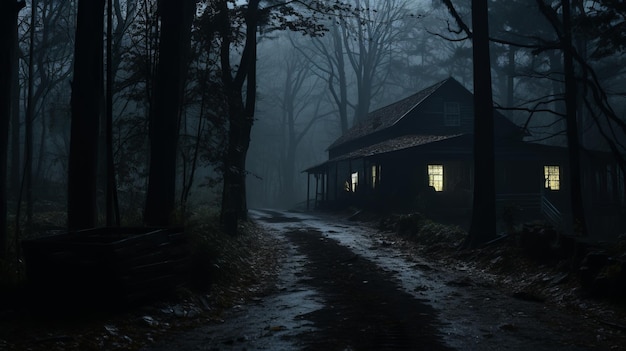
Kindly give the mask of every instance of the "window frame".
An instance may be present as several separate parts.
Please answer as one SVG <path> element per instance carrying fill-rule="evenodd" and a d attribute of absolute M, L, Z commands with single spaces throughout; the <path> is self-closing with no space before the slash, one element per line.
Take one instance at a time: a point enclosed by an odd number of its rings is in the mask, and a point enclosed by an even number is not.
<path fill-rule="evenodd" d="M 444 191 L 445 187 L 444 170 L 444 164 L 427 164 L 428 186 L 433 187 L 436 192 L 440 192 Z"/>
<path fill-rule="evenodd" d="M 561 167 L 558 165 L 544 165 L 543 169 L 544 181 L 544 189 L 552 191 L 559 191 L 561 187 L 561 176 L 560 178 L 561 171 Z"/>
<path fill-rule="evenodd" d="M 356 172 L 352 172 L 350 178 L 350 188 L 353 193 L 355 193 L 358 185 L 359 179 L 359 173 L 357 170 Z"/>
<path fill-rule="evenodd" d="M 376 189 L 379 184 L 380 180 L 380 165 L 376 164 L 372 164 L 370 170 L 371 189 Z"/>

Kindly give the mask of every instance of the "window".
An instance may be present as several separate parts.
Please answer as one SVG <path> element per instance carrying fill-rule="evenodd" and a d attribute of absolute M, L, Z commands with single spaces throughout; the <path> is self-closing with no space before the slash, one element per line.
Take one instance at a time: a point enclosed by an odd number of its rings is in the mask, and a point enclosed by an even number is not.
<path fill-rule="evenodd" d="M 560 190 L 560 170 L 559 166 L 544 166 L 545 188 L 551 190 Z"/>
<path fill-rule="evenodd" d="M 356 192 L 357 184 L 358 186 L 358 172 L 355 172 L 351 174 L 351 190 L 352 192 Z"/>
<path fill-rule="evenodd" d="M 443 180 L 444 182 L 443 173 L 443 165 L 428 165 L 428 185 L 434 188 L 438 192 L 443 190 Z"/>
<path fill-rule="evenodd" d="M 446 102 L 444 105 L 444 122 L 445 126 L 460 126 L 460 113 L 459 104 L 455 102 Z"/>
<path fill-rule="evenodd" d="M 371 168 L 371 185 L 372 189 L 375 189 L 379 180 L 378 179 L 378 172 L 379 166 L 375 165 L 372 165 Z"/>

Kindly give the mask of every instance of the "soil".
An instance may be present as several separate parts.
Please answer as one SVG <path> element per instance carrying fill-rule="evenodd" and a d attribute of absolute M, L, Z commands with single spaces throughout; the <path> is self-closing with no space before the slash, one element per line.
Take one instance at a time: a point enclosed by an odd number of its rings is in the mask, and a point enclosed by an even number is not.
<path fill-rule="evenodd" d="M 442 350 L 450 349 L 465 350 L 626 350 L 626 335 L 620 327 L 625 320 L 611 308 L 596 308 L 597 315 L 583 308 L 577 310 L 567 309 L 546 299 L 537 299 L 533 293 L 523 293 L 516 290 L 521 284 L 499 284 L 509 278 L 503 271 L 496 275 L 481 269 L 482 260 L 475 257 L 469 261 L 464 258 L 421 254 L 414 244 L 397 235 L 376 230 L 370 223 L 351 222 L 334 217 L 276 211 L 253 211 L 253 217 L 273 235 L 281 239 L 287 247 L 275 291 L 259 300 L 233 310 L 219 326 L 206 326 L 173 336 L 166 341 L 144 350 L 158 351 L 174 349 L 183 350 Z M 559 282 L 551 287 L 566 290 L 567 286 Z M 535 273 L 540 275 L 541 269 L 536 266 Z"/>
<path fill-rule="evenodd" d="M 114 311 L 60 322 L 58 316 L 49 320 L 25 321 L 12 313 L 2 314 L 14 333 L 6 332 L 7 323 L 0 322 L 0 350 L 135 350 L 154 351 L 177 350 L 380 350 L 626 350 L 626 315 L 620 305 L 585 298 L 573 278 L 552 267 L 546 267 L 525 259 L 522 254 L 504 245 L 458 254 L 450 249 L 455 245 L 421 245 L 397 234 L 379 230 L 374 222 L 355 222 L 336 216 L 267 210 L 251 211 L 252 218 L 260 225 L 263 244 L 258 256 L 281 257 L 278 261 L 261 258 L 255 260 L 260 281 L 237 288 L 221 287 L 212 295 L 190 291 L 174 300 L 150 303 L 130 311 Z M 229 300 L 231 308 L 221 309 L 215 304 L 219 300 Z"/>

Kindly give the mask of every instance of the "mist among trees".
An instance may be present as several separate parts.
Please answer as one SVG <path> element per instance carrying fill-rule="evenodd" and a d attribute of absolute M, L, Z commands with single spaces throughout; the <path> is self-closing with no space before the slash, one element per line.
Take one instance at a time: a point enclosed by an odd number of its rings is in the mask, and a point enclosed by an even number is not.
<path fill-rule="evenodd" d="M 529 132 L 535 141 L 552 145 L 568 143 L 573 175 L 584 165 L 576 165 L 578 147 L 610 151 L 625 175 L 624 69 L 623 64 L 625 10 L 620 1 L 411 1 L 399 0 L 295 1 L 190 1 L 150 0 L 66 1 L 36 0 L 24 2 L 6 0 L 0 1 L 0 51 L 1 189 L 0 248 L 5 255 L 19 239 L 43 228 L 62 227 L 76 229 L 115 224 L 169 226 L 183 223 L 186 216 L 201 207 L 214 208 L 226 230 L 235 234 L 249 207 L 300 207 L 306 197 L 306 167 L 325 161 L 327 146 L 372 110 L 398 100 L 451 75 L 477 94 L 477 107 L 489 107 L 492 98 L 496 109 Z M 576 223 L 584 233 L 583 198 L 573 198 L 572 205 Z M 615 193 L 623 197 L 623 178 Z M 493 91 L 480 93 L 479 82 Z M 489 128 L 476 127 L 489 136 Z M 472 23 L 489 24 L 485 29 Z"/>

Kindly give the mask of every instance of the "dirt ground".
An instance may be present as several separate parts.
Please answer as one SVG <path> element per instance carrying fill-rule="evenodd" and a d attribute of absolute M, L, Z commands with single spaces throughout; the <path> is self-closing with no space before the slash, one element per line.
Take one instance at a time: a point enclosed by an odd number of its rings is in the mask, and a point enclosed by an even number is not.
<path fill-rule="evenodd" d="M 368 224 L 351 222 L 335 218 L 277 211 L 254 211 L 253 215 L 270 233 L 281 239 L 287 247 L 275 291 L 256 302 L 236 308 L 219 326 L 206 326 L 170 337 L 167 341 L 146 349 L 154 351 L 175 349 L 184 350 L 465 350 L 626 350 L 626 334 L 617 325 L 623 322 L 617 315 L 606 316 L 606 320 L 575 310 L 570 310 L 544 300 L 540 301 L 497 284 L 494 276 L 457 259 L 434 261 L 418 254 L 412 244 L 395 235 L 380 232 Z M 605 320 L 618 321 L 611 327 Z"/>
<path fill-rule="evenodd" d="M 0 333 L 0 350 L 135 350 L 154 351 L 177 350 L 526 350 L 626 350 L 626 322 L 623 311 L 611 305 L 581 297 L 575 285 L 560 272 L 526 262 L 510 262 L 519 257 L 504 249 L 480 250 L 453 257 L 443 250 L 432 251 L 393 233 L 379 231 L 373 223 L 349 221 L 337 216 L 258 209 L 250 214 L 261 228 L 263 245 L 257 265 L 264 265 L 263 284 L 248 285 L 246 294 L 226 287 L 217 295 L 190 293 L 176 301 L 151 303 L 129 312 L 109 311 L 100 315 L 61 321 L 57 319 L 25 323 L 6 313 L 0 317 L 17 320 L 12 333 Z M 231 308 L 223 310 L 216 307 L 215 302 L 222 295 L 230 295 Z M 277 262 L 265 258 L 280 256 Z"/>

